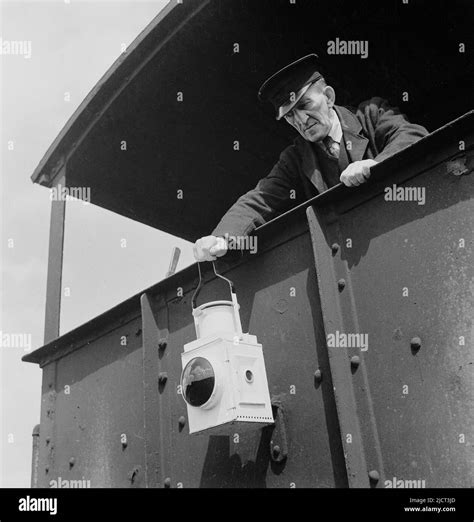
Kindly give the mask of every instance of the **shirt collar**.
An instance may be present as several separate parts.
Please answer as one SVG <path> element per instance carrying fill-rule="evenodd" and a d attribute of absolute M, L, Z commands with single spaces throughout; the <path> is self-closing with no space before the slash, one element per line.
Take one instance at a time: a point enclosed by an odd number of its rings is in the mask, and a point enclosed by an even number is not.
<path fill-rule="evenodd" d="M 333 140 L 339 144 L 341 141 L 343 134 L 342 127 L 340 121 L 336 112 L 334 109 L 331 109 L 332 125 L 330 130 L 328 134 Z"/>

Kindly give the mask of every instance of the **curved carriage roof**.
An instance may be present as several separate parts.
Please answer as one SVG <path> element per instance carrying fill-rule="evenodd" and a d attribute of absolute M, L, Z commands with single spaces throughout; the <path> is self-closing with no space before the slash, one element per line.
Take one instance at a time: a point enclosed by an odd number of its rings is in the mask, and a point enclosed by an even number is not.
<path fill-rule="evenodd" d="M 310 52 L 318 52 L 330 65 L 339 103 L 353 105 L 373 95 L 380 95 L 400 106 L 402 92 L 409 91 L 410 99 L 402 106 L 411 118 L 433 129 L 464 112 L 463 100 L 468 101 L 472 63 L 457 51 L 457 37 L 452 37 L 453 53 L 449 46 L 450 36 L 445 30 L 452 20 L 458 30 L 465 18 L 463 5 L 442 9 L 426 24 L 424 8 L 398 2 L 389 3 L 336 1 L 329 3 L 300 0 L 293 4 L 286 0 L 183 0 L 170 2 L 109 69 L 75 112 L 47 152 L 32 175 L 33 181 L 48 187 L 53 185 L 55 176 L 65 167 L 68 186 L 90 187 L 92 203 L 151 226 L 191 241 L 210 232 L 231 204 L 266 175 L 281 151 L 292 139 L 291 130 L 274 120 L 273 113 L 257 101 L 257 88 L 267 76 L 291 61 Z M 327 56 L 327 42 L 336 37 L 354 38 L 355 33 L 369 42 L 369 59 L 351 56 Z M 444 91 L 458 103 L 433 107 Z M 441 61 L 445 64 L 441 76 L 439 68 Z"/>

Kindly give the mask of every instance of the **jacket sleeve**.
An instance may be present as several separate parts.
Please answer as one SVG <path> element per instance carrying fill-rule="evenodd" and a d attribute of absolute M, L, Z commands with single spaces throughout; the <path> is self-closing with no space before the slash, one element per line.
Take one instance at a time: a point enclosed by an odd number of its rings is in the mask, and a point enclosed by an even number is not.
<path fill-rule="evenodd" d="M 391 107 L 385 99 L 375 97 L 359 105 L 358 111 L 363 112 L 365 120 L 376 146 L 377 154 L 374 159 L 380 162 L 412 144 L 428 134 L 427 129 L 418 124 L 410 123 L 404 114 L 401 113 L 397 107 Z"/>
<path fill-rule="evenodd" d="M 269 221 L 273 218 L 296 205 L 304 200 L 304 190 L 299 174 L 299 167 L 298 154 L 294 145 L 290 145 L 282 152 L 278 161 L 267 176 L 259 181 L 256 187 L 239 198 L 226 213 L 212 233 L 215 236 L 245 236 L 249 234 L 257 227 Z"/>

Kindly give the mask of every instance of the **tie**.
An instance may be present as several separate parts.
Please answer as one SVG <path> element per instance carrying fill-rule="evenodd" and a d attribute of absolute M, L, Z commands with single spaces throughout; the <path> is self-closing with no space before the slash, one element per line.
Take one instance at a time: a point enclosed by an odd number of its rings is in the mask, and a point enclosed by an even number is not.
<path fill-rule="evenodd" d="M 339 143 L 338 143 L 329 136 L 327 136 L 327 137 L 323 139 L 323 142 L 328 153 L 328 154 L 337 159 L 339 158 L 340 151 L 340 147 Z"/>

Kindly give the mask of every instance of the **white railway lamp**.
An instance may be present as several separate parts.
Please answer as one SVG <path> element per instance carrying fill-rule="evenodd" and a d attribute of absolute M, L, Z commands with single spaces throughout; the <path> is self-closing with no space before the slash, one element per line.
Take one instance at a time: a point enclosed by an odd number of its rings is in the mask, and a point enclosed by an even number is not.
<path fill-rule="evenodd" d="M 192 299 L 192 305 L 197 339 L 185 345 L 182 360 L 181 388 L 183 397 L 186 402 L 190 433 L 204 432 L 208 434 L 231 434 L 235 432 L 258 428 L 274 423 L 265 367 L 262 346 L 254 335 L 242 333 L 238 304 L 234 286 L 230 280 L 217 273 L 213 262 L 213 268 L 216 276 L 228 282 L 230 286 L 232 301 L 214 301 L 196 307 L 196 299 L 202 285 L 201 269 L 198 262 L 199 282 Z"/>

